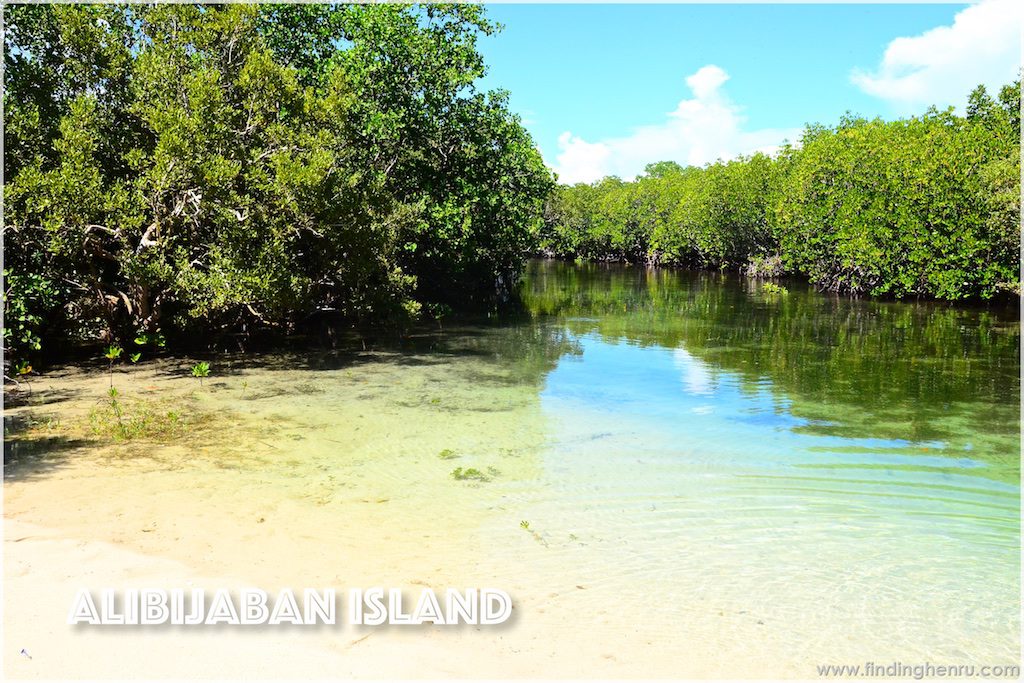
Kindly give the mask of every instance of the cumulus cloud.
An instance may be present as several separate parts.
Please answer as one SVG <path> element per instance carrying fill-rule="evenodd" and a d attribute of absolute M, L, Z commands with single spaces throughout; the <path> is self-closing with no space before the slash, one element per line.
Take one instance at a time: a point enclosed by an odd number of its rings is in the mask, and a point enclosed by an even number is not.
<path fill-rule="evenodd" d="M 728 74 L 722 69 L 714 65 L 708 65 L 703 67 L 691 76 L 687 77 L 686 82 L 689 87 L 698 100 L 710 97 L 716 94 L 718 90 L 729 78 Z"/>
<path fill-rule="evenodd" d="M 885 100 L 902 113 L 917 112 L 931 103 L 941 107 L 954 105 L 962 107 L 970 91 L 978 84 L 985 84 L 991 93 L 997 92 L 999 87 L 1015 79 L 1021 64 L 1021 26 L 1024 19 L 1024 5 L 1018 0 L 984 0 L 959 12 L 950 26 L 937 27 L 917 36 L 897 38 L 889 44 L 877 69 L 871 72 L 855 69 L 851 74 L 852 82 L 867 93 Z"/>
<path fill-rule="evenodd" d="M 721 89 L 730 77 L 723 69 L 714 65 L 706 65 L 685 79 L 693 97 L 684 100 L 659 123 L 638 127 L 630 135 L 590 142 L 568 131 L 560 136 L 554 169 L 563 183 L 592 182 L 608 175 L 631 179 L 642 172 L 646 165 L 653 162 L 672 160 L 684 165 L 698 165 L 760 151 L 772 152 L 786 139 L 795 141 L 800 133 L 800 129 L 771 129 L 747 130 L 742 110 Z"/>

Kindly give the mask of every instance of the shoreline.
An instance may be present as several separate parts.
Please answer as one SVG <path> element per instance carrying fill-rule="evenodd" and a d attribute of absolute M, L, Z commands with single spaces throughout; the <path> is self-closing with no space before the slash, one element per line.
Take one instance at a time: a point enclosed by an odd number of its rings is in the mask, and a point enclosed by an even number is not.
<path fill-rule="evenodd" d="M 245 338 L 245 349 L 235 333 L 226 334 L 229 339 L 212 347 L 181 347 L 148 355 L 147 362 L 181 365 L 176 369 L 182 378 L 188 377 L 188 366 L 199 360 L 224 361 L 243 370 L 255 359 L 263 357 L 303 357 L 313 354 L 339 359 L 385 353 L 412 352 L 460 328 L 492 324 L 492 319 L 473 310 L 454 313 L 439 324 L 437 320 L 423 319 L 405 327 L 389 322 L 362 324 L 345 319 L 319 329 L 282 335 L 257 333 Z M 818 289 L 804 276 L 793 273 L 774 278 L 748 276 L 736 270 L 723 271 L 670 264 L 654 264 L 621 260 L 582 259 L 542 256 L 530 260 L 527 264 L 549 262 L 605 269 L 658 271 L 699 278 L 725 275 L 739 284 L 783 281 L 834 302 L 872 306 L 902 305 L 968 313 L 992 313 L 1009 322 L 1019 322 L 1021 318 L 1020 298 L 1010 295 L 988 299 L 947 300 L 928 297 L 892 298 L 845 293 Z M 49 376 L 65 371 L 107 373 L 109 363 L 101 356 L 106 341 L 97 340 L 78 344 L 57 354 L 43 356 L 42 374 Z M 4 391 L 6 404 L 11 393 L 29 394 L 32 383 L 40 380 L 40 372 L 32 372 L 27 380 L 5 378 Z M 506 310 L 508 320 L 513 321 L 523 315 L 517 303 Z M 131 366 L 114 366 L 115 377 Z M 17 396 L 15 406 L 23 405 L 22 398 Z M 234 343 L 236 348 L 228 350 L 227 343 Z"/>
<path fill-rule="evenodd" d="M 1006 290 L 987 299 L 978 297 L 958 299 L 944 299 L 927 295 L 893 297 L 819 288 L 803 273 L 789 272 L 775 276 L 759 275 L 749 275 L 743 270 L 744 266 L 725 269 L 709 268 L 662 261 L 656 259 L 634 260 L 609 255 L 597 258 L 588 258 L 540 253 L 531 257 L 529 261 L 551 261 L 560 263 L 602 267 L 613 266 L 693 274 L 700 276 L 725 275 L 749 282 L 783 282 L 797 284 L 819 295 L 838 299 L 885 304 L 889 303 L 915 305 L 938 305 L 966 310 L 995 310 L 1000 313 L 1015 312 L 1019 318 L 1021 311 L 1021 293 Z"/>

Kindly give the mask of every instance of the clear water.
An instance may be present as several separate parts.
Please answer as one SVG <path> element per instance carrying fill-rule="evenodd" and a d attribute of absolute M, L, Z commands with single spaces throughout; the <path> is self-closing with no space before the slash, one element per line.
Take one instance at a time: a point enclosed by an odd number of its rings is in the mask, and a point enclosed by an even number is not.
<path fill-rule="evenodd" d="M 175 394 L 225 419 L 215 431 L 173 444 L 86 444 L 56 465 L 34 444 L 9 444 L 8 510 L 39 523 L 74 525 L 35 499 L 67 479 L 59 495 L 87 497 L 94 512 L 79 527 L 94 534 L 99 520 L 135 512 L 176 531 L 173 543 L 154 534 L 120 535 L 113 540 L 185 560 L 208 572 L 244 574 L 255 582 L 301 585 L 497 585 L 516 599 L 517 619 L 505 635 L 526 659 L 547 647 L 554 657 L 620 658 L 638 675 L 816 675 L 815 664 L 875 662 L 1017 664 L 1020 632 L 1020 330 L 1016 309 L 876 302 L 826 296 L 792 283 L 788 294 L 767 296 L 759 284 L 731 277 L 624 267 L 533 262 L 526 276 L 521 312 L 480 324 L 448 324 L 399 340 L 375 339 L 343 351 L 220 360 L 202 391 L 172 362 L 114 376 L 124 395 Z M 70 416 L 103 395 L 107 375 L 75 373 L 48 378 L 68 399 L 47 407 Z M 489 481 L 455 480 L 454 468 L 477 468 Z M 121 497 L 96 495 L 120 486 Z M 582 676 L 603 670 L 581 665 Z"/>
<path fill-rule="evenodd" d="M 527 482 L 517 494 L 568 528 L 588 529 L 604 554 L 617 556 L 613 573 L 602 563 L 593 580 L 618 582 L 622 591 L 656 585 L 661 597 L 648 608 L 670 613 L 702 597 L 762 616 L 763 626 L 792 628 L 781 647 L 819 662 L 823 651 L 851 662 L 887 656 L 904 661 L 1016 660 L 1019 626 L 1019 326 L 1014 312 L 860 301 L 820 295 L 797 285 L 785 296 L 765 296 L 758 284 L 729 278 L 617 267 L 546 265 L 533 266 L 526 291 L 527 305 L 559 340 L 564 329 L 573 348 L 544 377 L 540 403 L 550 421 L 551 439 L 544 452 L 542 486 Z"/>

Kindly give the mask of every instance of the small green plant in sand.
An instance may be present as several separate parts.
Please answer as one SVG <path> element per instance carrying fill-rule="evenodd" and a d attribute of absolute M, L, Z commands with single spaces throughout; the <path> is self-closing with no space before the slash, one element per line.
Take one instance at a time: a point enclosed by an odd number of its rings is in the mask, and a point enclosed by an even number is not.
<path fill-rule="evenodd" d="M 104 352 L 104 356 L 108 361 L 108 367 L 110 382 L 110 386 L 113 387 L 112 380 L 112 370 L 114 362 L 120 358 L 123 351 L 122 347 L 111 343 Z"/>
<path fill-rule="evenodd" d="M 153 347 L 162 348 L 166 345 L 166 341 L 162 334 L 156 333 L 139 333 L 133 340 L 136 345 L 143 347 L 149 346 Z M 130 362 L 134 364 L 139 362 L 142 356 L 142 350 L 128 355 Z"/>
<path fill-rule="evenodd" d="M 26 383 L 30 394 L 32 393 L 31 383 L 28 379 L 28 377 L 33 371 L 31 364 L 26 360 L 21 360 L 14 364 L 13 368 L 15 373 L 15 377 L 20 378 Z"/>
<path fill-rule="evenodd" d="M 520 522 L 520 527 L 524 530 L 528 532 L 536 541 L 547 547 L 549 545 L 547 541 L 535 530 L 531 529 L 529 520 L 524 520 Z"/>
<path fill-rule="evenodd" d="M 110 399 L 110 408 L 116 418 L 118 426 L 118 430 L 123 436 L 124 430 L 123 416 L 120 402 L 118 400 L 119 392 L 115 387 L 111 386 L 108 391 L 108 395 Z"/>
<path fill-rule="evenodd" d="M 134 340 L 134 344 L 141 346 L 153 346 L 162 348 L 166 345 L 166 341 L 163 335 L 159 333 L 140 333 Z"/>
<path fill-rule="evenodd" d="M 762 292 L 769 297 L 779 296 L 788 294 L 788 290 L 783 286 L 770 282 L 765 282 L 762 286 Z"/>
<path fill-rule="evenodd" d="M 459 467 L 454 469 L 451 473 L 452 478 L 458 481 L 473 481 L 486 482 L 490 481 L 490 477 L 482 471 L 472 467 L 466 468 Z"/>
<path fill-rule="evenodd" d="M 455 459 L 459 457 L 457 453 L 453 449 L 446 448 L 441 451 L 438 455 L 438 459 L 446 460 Z"/>
<path fill-rule="evenodd" d="M 186 425 L 179 411 L 167 408 L 165 402 L 150 400 L 127 400 L 121 397 L 117 389 L 112 387 L 108 393 L 109 402 L 92 410 L 89 415 L 89 428 L 94 436 L 120 441 L 126 441 L 139 439 L 166 440 L 178 438 L 184 434 Z"/>
<path fill-rule="evenodd" d="M 195 364 L 191 369 L 192 376 L 198 378 L 202 387 L 203 384 L 203 378 L 209 377 L 210 371 L 210 367 L 208 363 L 204 361 L 202 361 Z"/>

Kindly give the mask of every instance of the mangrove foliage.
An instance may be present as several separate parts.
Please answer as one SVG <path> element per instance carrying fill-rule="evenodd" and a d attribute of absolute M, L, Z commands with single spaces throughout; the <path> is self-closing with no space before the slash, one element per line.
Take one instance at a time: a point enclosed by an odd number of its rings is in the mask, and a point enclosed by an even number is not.
<path fill-rule="evenodd" d="M 486 304 L 509 293 L 536 241 L 544 199 L 554 183 L 529 135 L 508 107 L 505 92 L 481 92 L 475 83 L 486 71 L 476 40 L 497 30 L 480 6 L 466 5 L 16 5 L 5 8 L 5 349 L 17 359 L 36 355 L 46 346 L 100 337 L 126 345 L 140 335 L 166 335 L 169 343 L 220 331 L 293 330 L 321 316 L 350 320 L 408 319 L 452 299 Z"/>
<path fill-rule="evenodd" d="M 981 86 L 972 93 L 964 116 L 932 108 L 923 116 L 888 122 L 846 116 L 837 126 L 808 126 L 797 144 L 784 146 L 775 156 L 760 154 L 696 168 L 665 162 L 648 165 L 645 173 L 630 183 L 612 176 L 593 183 L 558 187 L 547 202 L 542 247 L 547 254 L 578 259 L 665 263 L 705 269 L 742 270 L 753 276 L 803 275 L 821 289 L 893 297 L 925 297 L 955 300 L 1019 293 L 1020 208 L 1020 81 L 1003 88 L 995 99 Z"/>

